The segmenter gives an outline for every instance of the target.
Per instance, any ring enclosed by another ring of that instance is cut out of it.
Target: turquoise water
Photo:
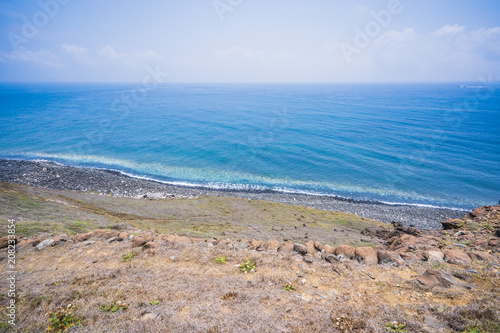
[[[500,86],[462,86],[451,84],[292,85],[262,85],[180,84],[163,85],[145,90],[140,85],[100,84],[1,84],[0,89],[0,157],[49,160],[71,165],[116,169],[132,175],[183,185],[246,190],[264,190],[335,195],[363,200],[429,205],[470,209],[478,205],[499,203],[500,194]]]

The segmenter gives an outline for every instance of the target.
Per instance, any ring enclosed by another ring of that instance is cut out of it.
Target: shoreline
[[[441,221],[451,218],[460,218],[468,211],[448,208],[443,208],[420,206],[405,204],[391,204],[379,202],[358,201],[353,199],[329,196],[285,193],[270,191],[241,191],[221,189],[209,189],[205,188],[166,184],[162,182],[134,177],[115,170],[68,166],[58,163],[47,161],[32,161],[12,159],[0,159],[0,181],[52,189],[84,192],[105,195],[140,198],[145,197],[154,199],[169,198],[194,198],[202,196],[221,196],[242,198],[254,200],[262,200],[310,207],[323,210],[338,211],[349,213],[387,223],[394,221],[402,222],[407,226],[413,225],[420,229],[441,229]]]

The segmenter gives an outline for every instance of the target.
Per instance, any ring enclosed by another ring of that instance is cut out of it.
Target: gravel
[[[277,202],[311,207],[319,209],[345,212],[387,223],[394,221],[402,222],[407,226],[413,225],[420,229],[441,229],[440,222],[449,218],[461,218],[467,211],[461,210],[405,205],[392,205],[375,202],[359,201],[337,197],[282,193],[273,191],[257,192],[222,190],[214,190],[202,188],[172,185],[154,181],[130,177],[117,171],[91,168],[73,167],[45,161],[29,161],[0,159],[0,181],[52,189],[87,192],[103,195],[143,198],[194,198],[205,195],[216,196],[225,196]]]

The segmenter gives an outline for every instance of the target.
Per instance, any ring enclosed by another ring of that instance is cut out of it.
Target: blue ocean
[[[140,84],[0,84],[0,158],[53,161],[68,165],[112,169],[134,176],[148,178],[172,184],[253,191],[272,190],[285,192],[330,195],[363,200],[469,209],[483,204],[498,204],[500,197],[500,86],[488,84],[167,84],[146,88]]]

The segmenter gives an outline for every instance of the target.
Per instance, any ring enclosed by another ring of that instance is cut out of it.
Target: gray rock
[[[337,262],[339,261],[337,257],[338,256],[336,256],[332,254],[329,254],[325,256],[326,261],[327,261],[331,263]]]
[[[464,283],[457,280],[452,276],[446,273],[439,271],[428,269],[416,280],[426,286],[432,288],[434,287],[447,288],[472,289],[476,287],[476,285],[469,283]]]
[[[304,262],[309,263],[309,264],[313,263],[313,262],[314,259],[312,255],[308,254],[307,253],[304,257]]]
[[[47,247],[52,245],[54,242],[54,240],[52,239],[46,239],[38,244],[35,248],[40,251]]]
[[[88,246],[93,244],[97,242],[95,241],[88,241],[84,243],[83,242],[83,246]]]
[[[108,238],[107,243],[111,243],[116,241],[120,242],[124,240],[122,237],[113,237],[109,239]]]
[[[443,330],[447,327],[446,325],[440,322],[435,318],[434,317],[429,315],[425,315],[423,321],[425,325],[434,330],[437,332],[439,332]]]
[[[301,244],[296,244],[298,243],[294,244],[294,251],[298,252],[299,254],[304,255],[307,253],[307,249],[306,246],[305,246]]]
[[[160,318],[161,317],[161,313],[159,312],[146,312],[148,313],[143,313],[140,317],[141,320],[155,320]]]

